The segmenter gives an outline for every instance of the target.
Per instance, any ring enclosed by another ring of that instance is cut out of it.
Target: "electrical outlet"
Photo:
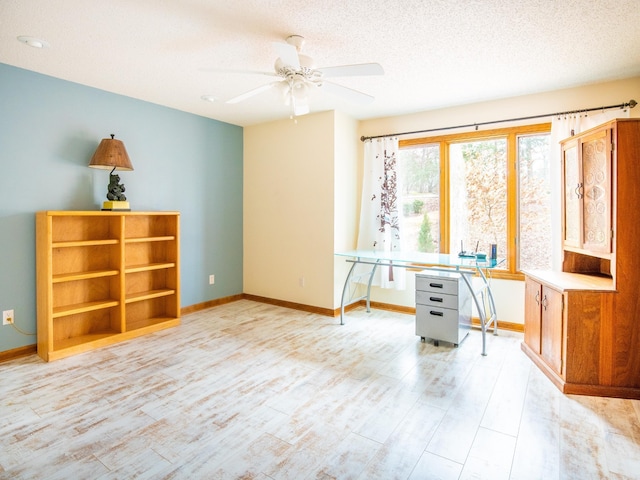
[[[210,275],[209,278],[209,284],[212,285],[215,283],[215,275]]]
[[[7,325],[15,323],[14,322],[14,310],[6,310],[4,311],[3,312],[3,325]]]

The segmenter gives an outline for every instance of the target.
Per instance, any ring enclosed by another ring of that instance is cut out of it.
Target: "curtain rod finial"
[[[633,99],[632,98],[629,102],[629,104],[630,108],[634,108],[637,104],[637,102]]]

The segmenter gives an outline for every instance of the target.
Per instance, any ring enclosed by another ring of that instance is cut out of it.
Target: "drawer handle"
[[[429,300],[434,302],[438,302],[442,303],[443,302],[443,298],[437,297],[430,297]]]
[[[438,316],[442,317],[443,316],[443,312],[431,311],[430,310],[430,314],[434,316]]]
[[[430,287],[435,288],[443,288],[443,284],[439,283],[429,283]]]

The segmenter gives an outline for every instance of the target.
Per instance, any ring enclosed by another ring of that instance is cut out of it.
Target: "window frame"
[[[409,148],[438,144],[440,151],[440,236],[439,243],[441,253],[449,253],[450,237],[450,167],[449,148],[452,144],[497,139],[506,139],[507,145],[507,250],[505,257],[509,268],[504,270],[492,270],[492,277],[519,280],[524,280],[524,275],[519,269],[518,261],[519,257],[519,204],[518,199],[519,179],[518,156],[518,137],[539,134],[551,134],[551,122],[527,125],[461,133],[398,140],[400,149]]]

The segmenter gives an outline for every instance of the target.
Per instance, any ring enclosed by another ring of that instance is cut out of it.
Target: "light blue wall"
[[[35,249],[34,212],[41,210],[97,210],[105,199],[109,171],[88,168],[88,163],[100,140],[113,134],[124,142],[135,171],[119,173],[133,210],[175,210],[181,212],[181,301],[182,307],[242,293],[242,213],[243,129],[236,126],[0,64],[0,311],[14,308],[16,325],[28,332],[36,331]],[[0,326],[0,352],[36,343],[35,337],[22,335],[9,326]],[[208,274],[216,274],[216,285],[208,285]]]

